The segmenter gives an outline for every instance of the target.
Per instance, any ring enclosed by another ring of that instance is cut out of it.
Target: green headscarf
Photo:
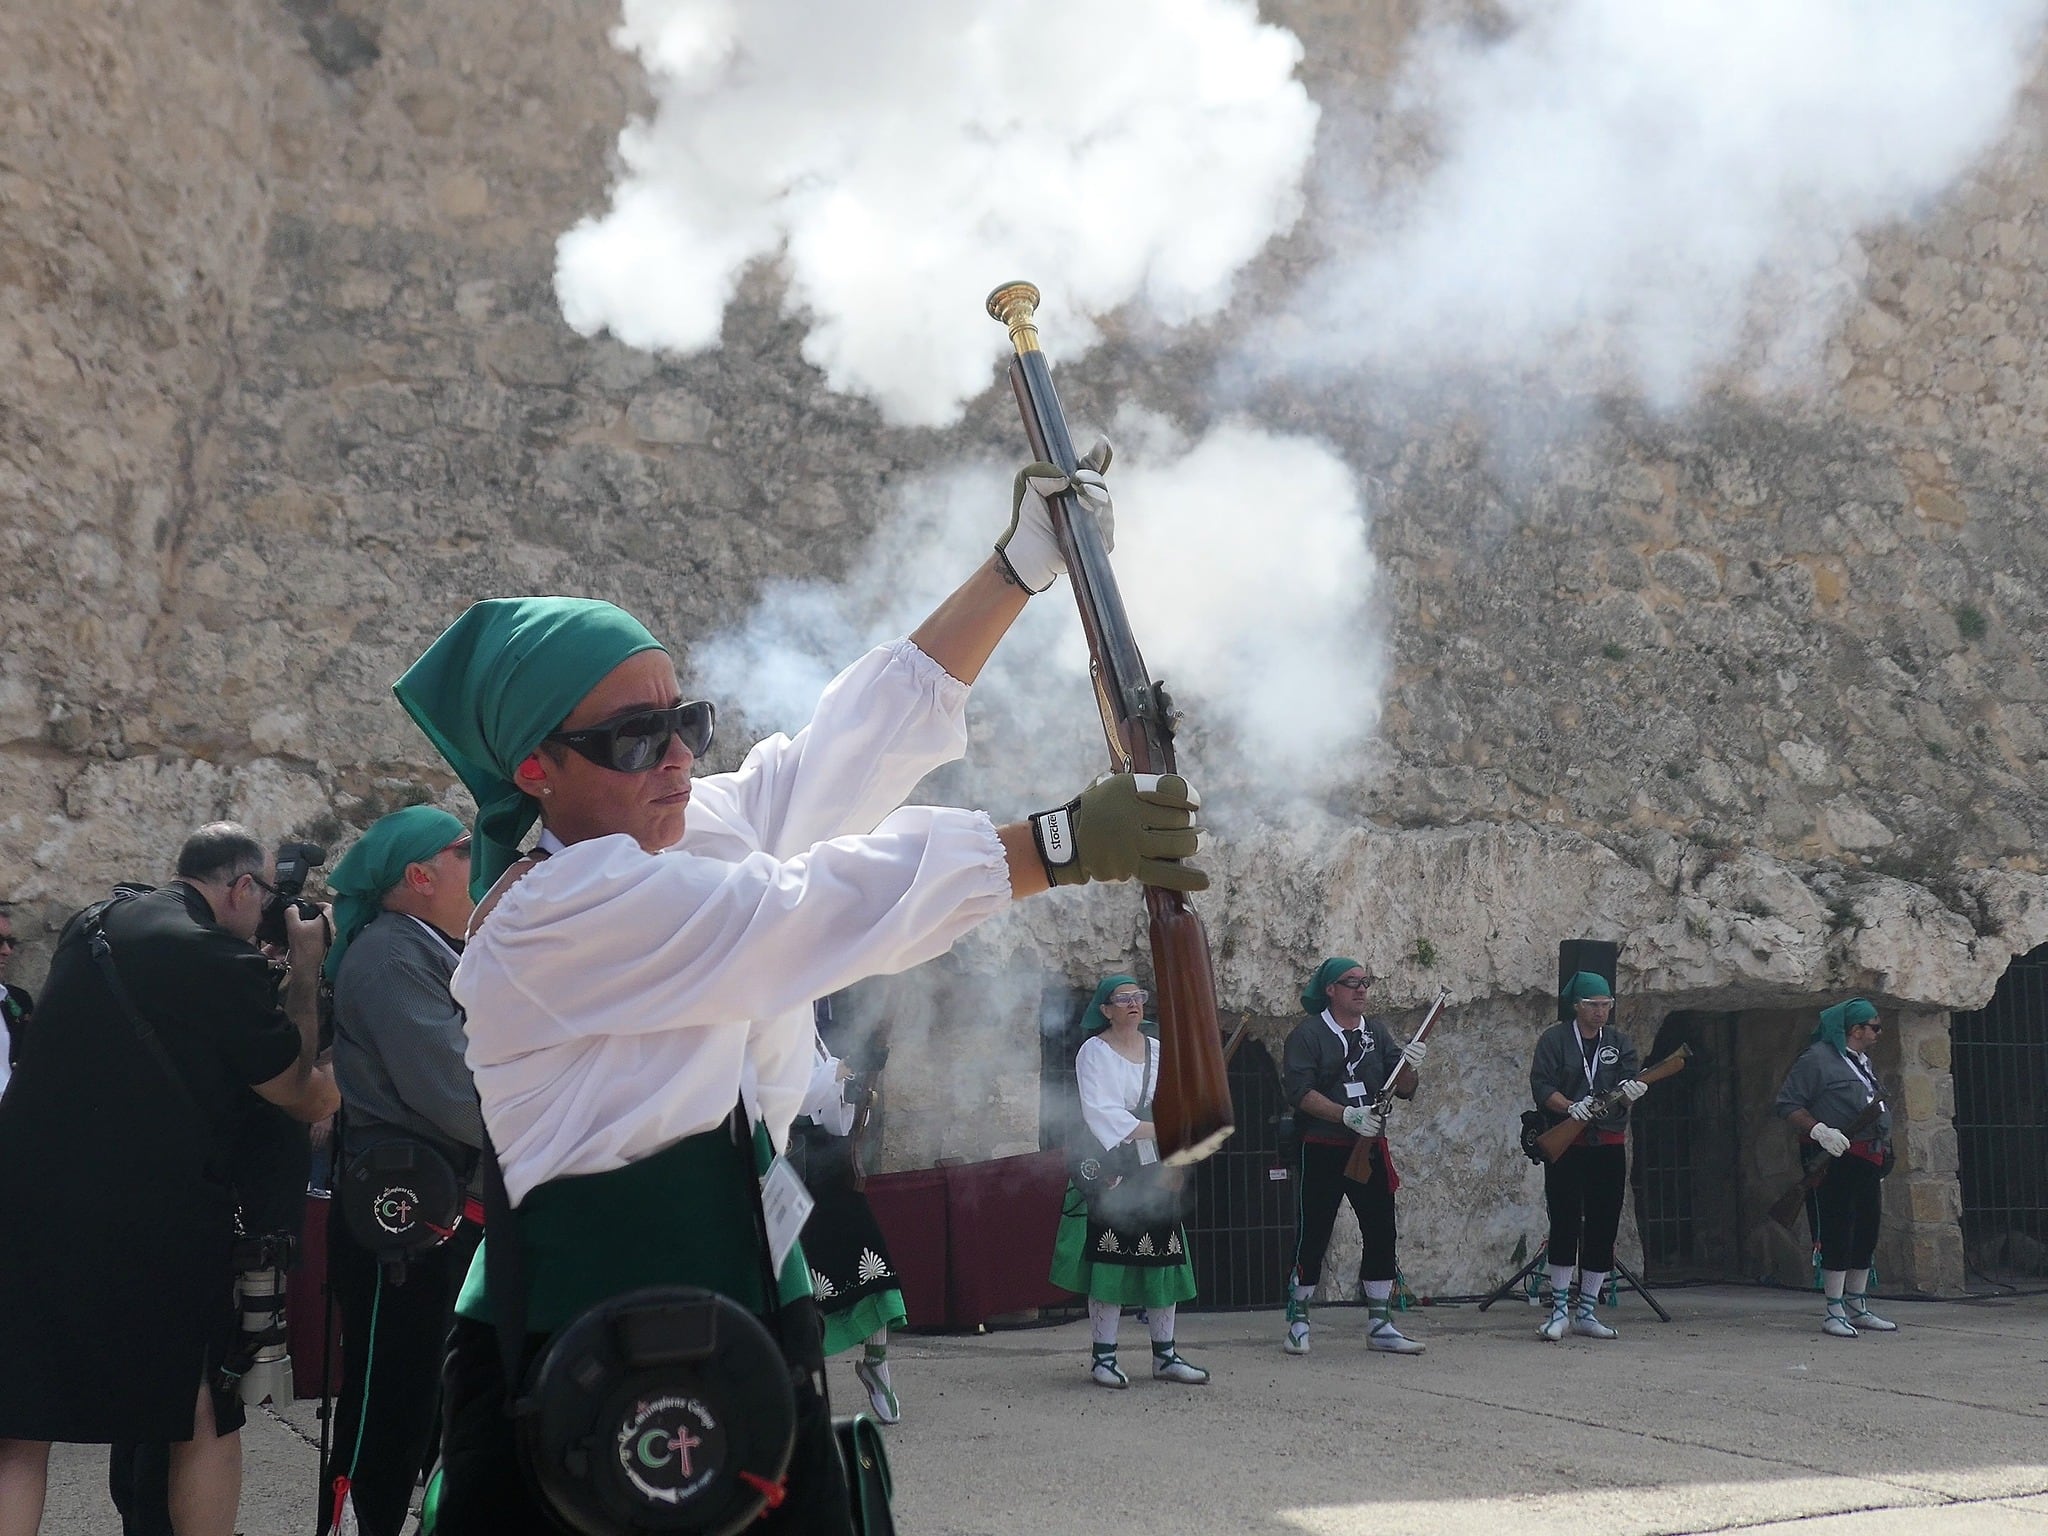
[[[329,982],[338,976],[342,955],[380,910],[383,896],[400,882],[407,865],[431,859],[462,838],[467,830],[456,816],[436,807],[418,804],[384,816],[372,824],[334,867],[325,884],[334,898],[334,939],[323,965]]]
[[[1571,1003],[1592,999],[1612,999],[1612,990],[1605,978],[1594,972],[1580,971],[1573,976],[1561,992],[1561,1000]]]
[[[1320,1013],[1328,1007],[1328,987],[1335,979],[1354,968],[1370,970],[1357,960],[1335,956],[1324,961],[1301,991],[1300,1000],[1305,1010],[1311,1013]]]
[[[484,600],[471,606],[394,685],[394,693],[470,791],[477,805],[471,889],[480,898],[518,856],[519,843],[539,815],[537,802],[514,784],[514,770],[608,673],[633,654],[662,647],[638,620],[610,603],[564,596]]]
[[[1087,1032],[1093,1034],[1107,1028],[1110,1022],[1102,1010],[1112,995],[1119,989],[1125,986],[1137,987],[1141,985],[1134,977],[1122,974],[1107,977],[1098,985],[1084,1019]]]
[[[1852,998],[1820,1012],[1818,1025],[1808,1043],[1825,1042],[1839,1051],[1847,1051],[1846,1032],[1856,1025],[1877,1019],[1879,1010],[1864,998]]]

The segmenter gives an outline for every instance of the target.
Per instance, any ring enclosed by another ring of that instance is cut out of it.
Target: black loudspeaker
[[[1560,941],[1558,948],[1558,1016],[1560,1023],[1574,1017],[1573,1005],[1564,1001],[1562,995],[1566,985],[1574,975],[1582,971],[1589,971],[1602,976],[1608,982],[1610,989],[1618,992],[1616,981],[1619,943],[1580,938]]]

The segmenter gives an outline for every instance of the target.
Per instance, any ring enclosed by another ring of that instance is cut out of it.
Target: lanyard
[[[1845,1050],[1838,1052],[1856,1074],[1866,1090],[1866,1104],[1873,1102],[1879,1097],[1879,1086],[1873,1073],[1867,1070],[1852,1052]]]
[[[1594,1049],[1590,1054],[1585,1051],[1585,1039],[1579,1035],[1574,1024],[1573,1029],[1574,1042],[1577,1047],[1586,1078],[1589,1094],[1593,1092],[1599,1063],[1599,1057],[1604,1041],[1604,1026],[1599,1034],[1593,1040]]]

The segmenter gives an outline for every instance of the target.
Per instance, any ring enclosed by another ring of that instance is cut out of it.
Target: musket
[[[1546,1161],[1554,1162],[1584,1135],[1592,1120],[1610,1112],[1627,1100],[1618,1086],[1593,1100],[1587,1121],[1569,1117],[1535,1137],[1535,1145]],[[1637,1074],[1635,1080],[1648,1086],[1672,1076],[1683,1070],[1692,1053],[1688,1044],[1681,1043],[1671,1054]]]
[[[1190,1164],[1214,1152],[1235,1128],[1216,1011],[1212,962],[1205,930],[1183,893],[1147,885],[1145,889],[1163,1052],[1153,1111],[1162,1159],[1170,1164]],[[1162,685],[1152,680],[1140,652],[1098,527],[1069,491],[1048,498],[1053,527],[1075,595],[1090,656],[1090,670],[1113,771],[1143,774],[1174,773],[1174,711]],[[1070,475],[1080,466],[1033,319],[1041,294],[1030,283],[1014,282],[998,287],[987,299],[988,313],[1007,327],[1015,351],[1008,370],[1031,449],[1036,457]]]
[[[1825,1183],[1838,1159],[1823,1154],[1813,1166],[1769,1208],[1769,1214],[1780,1226],[1790,1231],[1804,1208],[1807,1195]],[[1843,1131],[1851,1142],[1862,1139],[1861,1133],[1873,1127],[1886,1107],[1882,1098],[1874,1098]]]
[[[1378,1138],[1370,1140],[1361,1138],[1353,1147],[1344,1170],[1344,1176],[1361,1183],[1371,1182],[1371,1150]],[[1412,1046],[1425,1040],[1449,1000],[1449,988],[1441,988],[1417,1030],[1408,1043]],[[1396,1086],[1402,1072],[1398,1067],[1388,1078],[1373,1102],[1372,1109],[1384,1122],[1396,1100]]]

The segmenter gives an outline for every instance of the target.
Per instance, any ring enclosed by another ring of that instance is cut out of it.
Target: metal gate
[[[1738,1151],[1735,1134],[1736,1029],[1734,1015],[1685,1011],[1667,1015],[1645,1060],[1646,1066],[1686,1043],[1695,1055],[1685,1070],[1653,1086],[1633,1110],[1631,1176],[1646,1277],[1659,1279],[1718,1278],[1736,1273]]]
[[[1228,1075],[1237,1129],[1221,1150],[1197,1166],[1196,1215],[1188,1230],[1198,1294],[1188,1308],[1202,1310],[1278,1307],[1284,1303],[1286,1275],[1294,1250],[1294,1187],[1280,1150],[1280,1120],[1286,1109],[1278,1071],[1264,1045],[1247,1037],[1229,1064]]]
[[[2048,945],[2013,962],[1984,1010],[1951,1015],[1952,1066],[1964,1244],[1969,1266],[1980,1274],[2030,1279],[2048,1277]]]

